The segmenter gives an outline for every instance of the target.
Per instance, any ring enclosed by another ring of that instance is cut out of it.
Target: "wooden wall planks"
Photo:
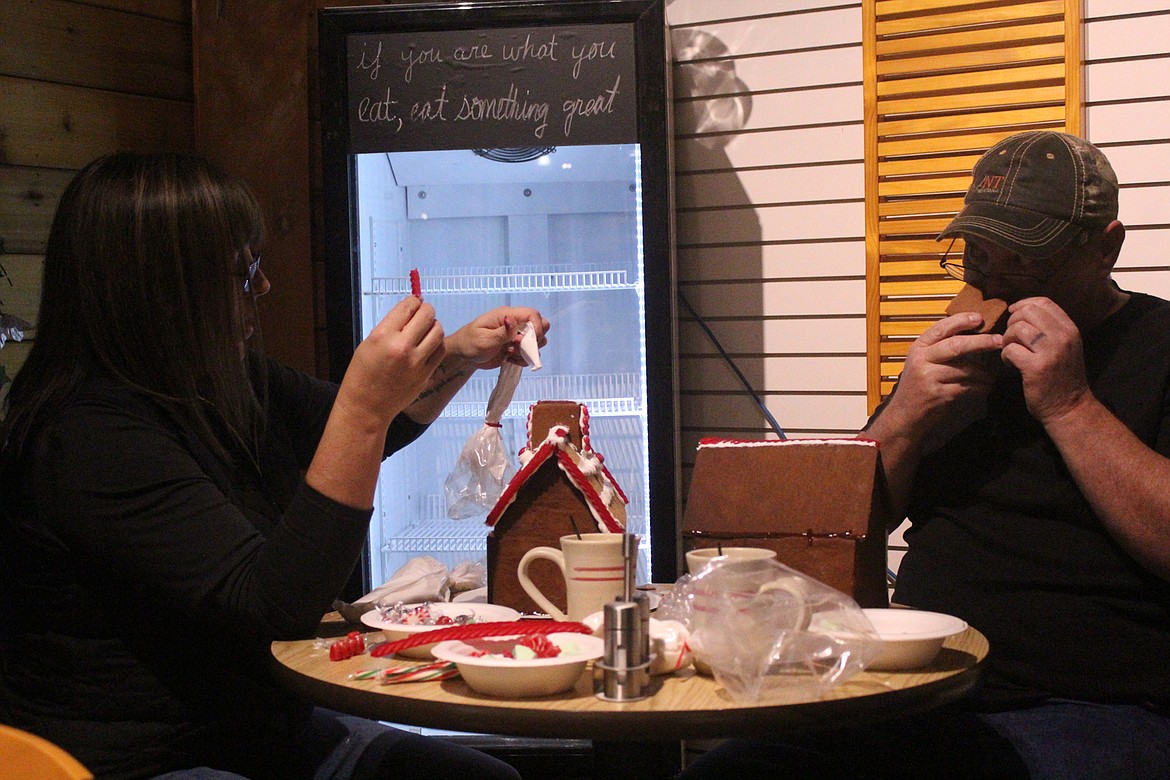
[[[191,150],[194,146],[190,0],[6,0],[0,4],[0,309],[36,324],[43,250],[52,216],[64,187],[80,167],[99,155],[118,150]],[[36,335],[32,328],[22,343],[8,342],[0,352],[0,369],[6,377],[15,376]]]

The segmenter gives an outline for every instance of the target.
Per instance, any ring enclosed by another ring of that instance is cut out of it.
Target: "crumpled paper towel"
[[[413,603],[448,601],[455,599],[466,600],[478,589],[486,589],[486,570],[482,563],[470,561],[461,562],[451,569],[435,558],[425,555],[412,558],[381,585],[353,603],[335,601],[333,607],[349,622],[360,622],[362,614],[379,606],[392,606],[399,602],[408,604]]]

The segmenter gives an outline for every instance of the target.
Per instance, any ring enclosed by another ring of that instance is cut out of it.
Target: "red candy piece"
[[[547,636],[541,635],[530,635],[523,638],[516,643],[533,650],[537,658],[549,658],[559,656],[561,652],[561,648],[553,643]]]
[[[417,268],[415,268],[410,270],[409,274],[411,290],[412,295],[421,299],[422,295],[421,290],[421,281],[419,272]]]
[[[493,636],[515,636],[544,635],[554,633],[573,633],[592,634],[591,628],[581,623],[537,620],[522,620],[479,623],[461,626],[454,626],[417,633],[400,640],[378,644],[370,649],[370,656],[381,657],[412,648],[448,640],[460,640]]]
[[[329,655],[331,661],[338,661],[347,659],[354,656],[362,654],[365,650],[364,637],[358,632],[354,631],[349,633],[346,638],[333,642],[329,647]]]

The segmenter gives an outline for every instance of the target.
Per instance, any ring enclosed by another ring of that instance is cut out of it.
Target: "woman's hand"
[[[463,359],[479,370],[497,368],[507,360],[524,365],[523,358],[517,353],[524,323],[532,323],[539,348],[545,346],[550,323],[535,308],[521,307],[499,307],[479,316],[447,338],[446,348],[448,353]]]
[[[408,296],[393,307],[356,349],[341,385],[335,407],[368,421],[371,426],[384,431],[394,417],[416,399],[445,355],[444,332],[436,318],[433,306],[413,296]]]

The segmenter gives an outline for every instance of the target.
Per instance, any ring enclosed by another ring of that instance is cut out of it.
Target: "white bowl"
[[[520,619],[520,613],[513,609],[501,605],[467,603],[432,602],[428,605],[434,615],[455,618],[462,616],[473,616],[476,623],[507,621],[514,621]],[[388,642],[397,641],[421,632],[435,630],[450,627],[445,625],[409,624],[389,621],[376,609],[362,614],[361,621],[369,627],[382,630]],[[397,654],[406,657],[424,659],[432,659],[433,643],[404,650]],[[423,604],[409,604],[404,606],[408,609],[417,608]]]
[[[589,661],[602,657],[605,645],[601,639],[585,634],[564,632],[547,635],[551,642],[562,648],[562,654],[551,658],[515,659],[491,655],[474,655],[479,652],[504,649],[520,640],[520,636],[445,641],[436,645],[432,651],[437,659],[456,663],[461,676],[470,688],[485,695],[508,698],[530,698],[556,694],[573,688]]]
[[[947,638],[967,629],[967,623],[960,618],[940,613],[910,609],[864,609],[863,611],[883,641],[883,649],[879,655],[867,668],[873,670],[905,670],[919,668],[930,664],[938,654]]]

